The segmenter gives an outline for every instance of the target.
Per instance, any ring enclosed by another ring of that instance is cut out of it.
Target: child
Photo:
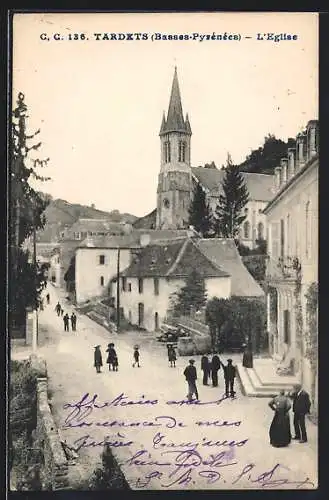
[[[134,355],[133,353],[134,358],[134,362],[132,366],[135,367],[136,362],[137,364],[137,366],[140,367],[139,360],[140,355],[139,351],[139,347],[137,346],[135,346],[134,349]]]

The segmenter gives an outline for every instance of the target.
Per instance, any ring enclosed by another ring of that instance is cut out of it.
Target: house
[[[113,222],[104,218],[100,219],[84,218],[79,218],[77,221],[63,231],[60,235],[61,240],[77,240],[82,241],[88,237],[112,235],[115,236],[121,236],[130,232],[132,228],[131,224],[119,222]]]
[[[88,237],[82,242],[78,242],[72,255],[71,261],[67,263],[65,278],[66,284],[66,289],[78,305],[88,300],[100,298],[108,295],[108,287],[111,279],[117,275],[118,267],[120,272],[124,270],[131,262],[131,253],[133,249],[142,248],[149,243],[163,239],[169,239],[173,240],[195,234],[189,230],[136,230],[122,236],[100,236]]]
[[[264,210],[267,218],[269,230],[268,249],[269,257],[266,270],[268,287],[267,302],[268,327],[273,356],[280,358],[285,354],[286,359],[291,359],[294,372],[299,375],[303,385],[311,394],[313,401],[317,402],[317,360],[316,345],[313,349],[313,360],[306,341],[310,334],[317,336],[317,331],[311,331],[308,314],[306,296],[310,291],[312,284],[318,282],[318,170],[319,166],[318,149],[319,128],[317,120],[310,120],[307,125],[305,132],[298,135],[296,139],[296,149],[288,149],[288,158],[282,159],[280,165],[276,170],[276,195]]]
[[[205,281],[205,285],[208,298],[214,297],[227,298],[231,296],[231,277],[229,273],[218,266],[204,255],[196,243],[197,239],[187,237],[175,240],[162,240],[146,246],[133,254],[131,264],[120,275],[121,282],[120,287],[120,306],[126,319],[132,324],[150,331],[158,330],[163,322],[169,308],[172,295],[184,286],[186,277],[190,274],[192,269],[197,269]],[[111,295],[116,302],[116,285],[112,280]]]

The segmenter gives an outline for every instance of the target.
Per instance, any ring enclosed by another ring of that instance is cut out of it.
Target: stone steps
[[[295,382],[296,384],[298,380],[291,377],[289,381],[285,380],[279,380],[275,381],[272,376],[267,379],[261,368],[254,365],[254,368],[244,368],[240,362],[237,365],[238,376],[241,384],[242,391],[246,396],[253,397],[266,397],[270,398],[278,394],[280,390],[291,391]]]

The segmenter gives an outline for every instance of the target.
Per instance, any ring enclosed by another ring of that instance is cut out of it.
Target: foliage
[[[102,455],[102,468],[97,468],[94,472],[89,482],[88,489],[93,490],[124,489],[126,490],[130,489],[129,485],[126,480],[111,451],[110,446],[105,446]]]
[[[206,319],[211,331],[215,325],[217,332],[217,342],[218,346],[228,344],[231,336],[240,337],[241,343],[250,341],[254,350],[258,352],[265,346],[267,339],[267,335],[265,326],[266,320],[266,308],[264,302],[261,300],[238,297],[232,297],[229,299],[222,299],[214,298],[208,301],[206,308]]]
[[[295,257],[293,268],[296,272],[296,282],[294,292],[295,303],[296,331],[296,346],[298,350],[302,347],[303,325],[302,300],[301,302],[301,287],[302,289],[301,280],[301,267],[298,259]]]
[[[242,257],[243,263],[253,277],[257,282],[262,282],[265,280],[266,268],[266,255],[259,255],[249,255]]]
[[[213,169],[217,169],[217,167],[214,161],[210,162],[212,163],[206,163],[204,166],[204,168]]]
[[[205,305],[207,300],[205,282],[204,280],[197,270],[192,270],[190,274],[186,279],[186,284],[177,292],[171,295],[170,300],[170,306],[175,316],[180,315],[189,316],[191,309],[200,310]]]
[[[246,218],[246,215],[242,211],[249,200],[249,194],[243,177],[239,170],[239,166],[233,165],[230,155],[228,155],[227,164],[225,168],[225,175],[222,184],[223,194],[220,195],[218,204],[216,208],[214,228],[217,236],[227,238],[236,238],[239,233],[239,228]]]
[[[30,261],[28,253],[22,248],[25,240],[31,236],[35,230],[43,228],[46,222],[44,211],[50,199],[34,190],[30,183],[31,179],[45,181],[49,179],[38,174],[37,167],[45,167],[49,159],[41,160],[30,156],[30,151],[37,151],[42,143],[28,145],[41,130],[32,135],[27,135],[26,130],[27,107],[24,101],[24,94],[18,93],[17,107],[13,110],[12,129],[9,154],[11,174],[9,186],[11,199],[10,208],[9,231],[10,257],[10,271],[9,280],[10,288],[9,319],[12,327],[16,314],[20,314],[28,307],[38,307],[40,303],[40,293],[45,277],[44,273],[45,269]]]
[[[196,231],[200,233],[203,237],[207,237],[211,233],[212,223],[212,212],[206,199],[206,195],[201,185],[197,183],[194,189],[194,193],[189,210],[189,225],[192,225]]]
[[[306,358],[310,360],[312,375],[312,391],[311,391],[313,402],[314,403],[316,379],[317,375],[318,351],[318,283],[313,281],[310,285],[305,295],[306,299],[307,328],[305,333],[306,343]]]
[[[287,155],[287,149],[296,145],[295,139],[289,138],[287,142],[277,139],[273,134],[268,134],[264,139],[264,144],[257,149],[253,150],[239,166],[240,171],[268,174],[273,174],[275,167],[279,165],[281,159]]]

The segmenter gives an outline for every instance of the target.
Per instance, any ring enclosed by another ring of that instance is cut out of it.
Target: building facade
[[[310,336],[316,338],[318,332],[310,331],[307,297],[316,286],[318,281],[318,139],[319,133],[317,121],[313,120],[307,123],[306,131],[296,137],[296,150],[288,149],[288,158],[282,158],[280,165],[276,170],[276,195],[264,210],[269,228],[268,247],[267,280],[269,288],[267,296],[268,327],[273,356],[281,358],[285,353],[286,359],[292,359],[292,368],[295,374],[299,374],[304,387],[311,393],[313,401],[317,402],[317,362],[316,345],[309,346]]]

